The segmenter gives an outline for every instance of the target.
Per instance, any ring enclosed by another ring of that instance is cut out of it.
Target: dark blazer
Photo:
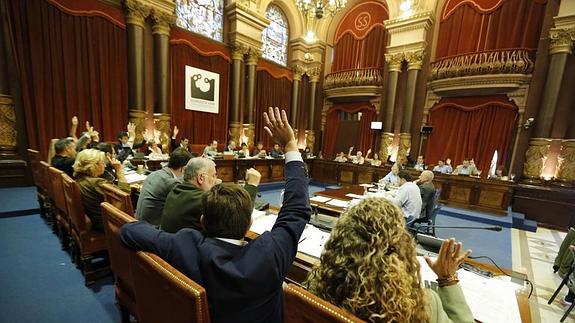
[[[436,190],[432,182],[428,182],[420,185],[419,186],[421,194],[422,200],[421,218],[429,218],[434,207],[434,198]]]
[[[266,232],[245,246],[239,246],[213,238],[205,238],[199,231],[192,229],[183,229],[174,234],[163,232],[143,222],[135,222],[124,225],[121,231],[121,238],[124,244],[130,248],[154,252],[195,281],[204,286],[207,292],[212,322],[283,322],[283,298],[282,283],[295,257],[299,239],[310,217],[311,211],[307,186],[309,182],[303,163],[299,161],[291,161],[285,165],[285,184],[284,203],[275,224],[270,232]]]

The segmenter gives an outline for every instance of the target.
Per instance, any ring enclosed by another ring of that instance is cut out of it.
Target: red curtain
[[[486,51],[496,49],[519,48],[533,49],[537,48],[543,22],[547,0],[500,0],[499,5],[491,3],[494,1],[476,0],[471,1],[465,0],[450,0],[445,3],[440,24],[436,58],[442,58],[467,53]]]
[[[346,33],[338,40],[334,47],[334,57],[331,69],[331,72],[336,72],[344,70],[367,68],[373,67],[380,68],[384,66],[385,60],[384,55],[387,43],[387,33],[384,27],[377,26],[364,38],[360,39],[356,39],[352,33]]]
[[[206,144],[215,139],[222,143],[227,142],[228,124],[228,116],[230,80],[230,64],[228,60],[220,55],[206,56],[199,53],[196,49],[184,42],[181,43],[172,41],[170,45],[172,85],[171,89],[172,107],[172,124],[177,125],[181,132],[180,136],[186,137],[194,144]],[[220,79],[219,110],[218,114],[195,111],[185,109],[185,65],[196,67],[219,74]],[[221,51],[225,51],[224,47]]]
[[[358,103],[345,103],[334,105],[328,112],[326,120],[326,127],[323,152],[324,156],[333,156],[338,133],[340,117],[340,112],[355,113],[361,112],[362,114],[360,125],[359,142],[356,146],[355,151],[361,151],[365,154],[367,150],[373,147],[374,141],[375,139],[371,129],[371,122],[376,120],[377,116],[375,109],[375,107],[368,102],[362,102]]]
[[[429,138],[427,145],[426,161],[430,164],[435,164],[441,158],[451,158],[453,167],[461,163],[464,157],[474,158],[477,168],[487,173],[495,150],[498,150],[498,165],[503,165],[507,159],[509,148],[512,143],[513,132],[518,114],[516,105],[508,100],[505,96],[487,96],[485,97],[455,98],[444,98],[430,110],[429,119],[433,131]]]
[[[291,101],[292,81],[286,77],[276,78],[266,70],[257,70],[257,82],[255,98],[255,112],[254,119],[256,127],[255,142],[262,141],[267,151],[273,146],[273,142],[264,129],[263,114],[270,106],[285,109],[289,116],[289,112],[291,105]]]
[[[120,22],[107,19],[96,11],[75,11],[75,15],[69,14],[43,0],[31,0],[27,1],[7,1],[8,16],[17,72],[21,86],[23,107],[26,117],[26,125],[30,147],[46,155],[50,139],[67,137],[72,116],[77,116],[80,120],[79,132],[83,130],[83,122],[88,119],[101,134],[101,140],[114,140],[118,131],[126,128],[128,114],[127,101],[127,71],[126,32]],[[83,3],[88,7],[97,0]]]

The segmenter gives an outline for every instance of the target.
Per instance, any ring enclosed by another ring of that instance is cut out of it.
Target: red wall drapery
[[[172,85],[171,89],[172,107],[172,124],[177,125],[181,132],[179,136],[188,137],[193,144],[206,144],[215,139],[222,143],[227,141],[230,74],[230,63],[223,54],[229,51],[224,45],[214,44],[218,49],[205,56],[198,52],[195,48],[191,46],[192,42],[175,39],[172,34],[170,50],[171,56],[171,69]],[[219,110],[218,114],[195,111],[185,109],[185,65],[196,67],[219,74],[220,79]],[[200,37],[188,33],[187,37]]]
[[[371,122],[376,120],[377,115],[375,109],[375,107],[368,102],[362,102],[358,103],[345,103],[334,105],[328,112],[326,120],[326,127],[323,152],[324,156],[330,156],[334,154],[334,152],[339,126],[340,116],[340,112],[355,113],[361,112],[362,114],[360,125],[359,142],[353,151],[361,151],[365,154],[368,149],[372,148],[375,140],[371,128]]]
[[[494,151],[497,150],[499,155],[498,165],[503,165],[507,159],[508,151],[512,141],[512,137],[518,113],[516,105],[508,100],[505,96],[487,96],[483,97],[461,98],[444,98],[440,102],[430,109],[429,120],[433,130],[427,145],[426,162],[433,165],[441,158],[451,158],[453,162],[453,167],[460,164],[464,157],[474,158],[478,169],[483,170],[485,176],[489,168]]]
[[[273,142],[269,136],[264,130],[263,113],[268,111],[268,107],[278,107],[285,110],[288,114],[288,119],[291,102],[292,81],[286,77],[276,78],[266,70],[257,70],[257,81],[255,100],[255,109],[254,120],[256,125],[255,142],[262,141],[267,151],[273,146]]]
[[[76,7],[73,15],[60,10],[65,3],[56,7],[42,0],[8,1],[8,7],[14,56],[22,93],[22,102],[26,117],[26,125],[30,147],[46,155],[50,139],[67,137],[72,116],[77,115],[81,122],[89,120],[101,134],[101,140],[114,140],[117,132],[126,128],[128,114],[127,101],[127,70],[126,33],[122,26],[122,19],[111,20],[111,17],[123,16],[120,9],[109,8],[110,15],[100,16],[101,9],[108,9],[99,5],[99,10],[89,10],[83,11]],[[88,9],[92,7],[92,0],[83,3]],[[80,124],[79,131],[84,129]]]
[[[436,57],[438,59],[455,55],[499,49],[505,49],[518,48],[533,49],[537,48],[543,22],[547,0],[502,0],[498,1],[486,0],[449,0],[444,4],[440,25]]]

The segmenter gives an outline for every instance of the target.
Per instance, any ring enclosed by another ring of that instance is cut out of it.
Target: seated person
[[[380,183],[387,185],[398,186],[400,181],[398,175],[399,172],[402,168],[399,163],[395,163],[391,168],[391,170],[386,176],[379,180]]]
[[[161,222],[161,216],[163,211],[166,198],[169,193],[177,184],[181,183],[184,168],[192,157],[190,153],[182,149],[178,149],[171,153],[169,159],[167,167],[155,171],[148,175],[141,187],[136,209],[134,214],[138,220],[145,221],[155,226],[159,226]]]
[[[423,156],[419,156],[418,155],[417,160],[413,166],[413,168],[419,171],[423,171],[423,170],[427,169],[427,165],[424,163],[424,159]]]
[[[56,155],[51,159],[51,166],[52,166],[62,171],[72,178],[73,178],[73,167],[75,160],[76,151],[76,147],[74,142],[68,139],[59,139],[54,145],[54,150]]]
[[[241,148],[239,152],[240,157],[246,157],[244,158],[250,157],[250,152],[248,147],[246,143],[242,143],[241,146]]]
[[[407,223],[419,218],[421,214],[422,202],[421,192],[418,186],[413,182],[410,174],[407,170],[402,170],[397,174],[400,180],[399,185],[400,186],[396,193],[396,196],[390,200],[401,208]]]
[[[216,165],[210,158],[198,157],[189,160],[184,170],[183,179],[182,183],[177,184],[167,196],[161,218],[161,224],[160,228],[164,231],[174,233],[183,228],[192,228],[197,230],[201,230],[200,218],[201,214],[201,199],[204,193],[210,190],[213,186],[221,183],[221,180],[217,178]],[[257,193],[257,189],[262,175],[254,169],[248,169],[246,172],[246,183],[245,188],[248,192],[253,201]]]
[[[495,173],[488,176],[489,179],[502,180],[504,177],[503,173],[504,171],[504,167],[502,166],[500,166],[496,168]]]
[[[416,182],[420,190],[421,197],[422,201],[421,212],[420,222],[427,221],[430,217],[432,211],[435,206],[434,201],[436,190],[435,186],[433,184],[434,173],[428,170],[425,170],[420,174],[419,178]]]
[[[85,149],[78,153],[73,167],[75,176],[81,193],[84,210],[92,223],[92,229],[103,232],[103,226],[100,205],[104,200],[104,193],[101,185],[108,182],[108,181],[100,177],[104,173],[107,159],[116,172],[118,183],[118,188],[126,192],[130,192],[130,187],[125,178],[121,162],[115,159],[107,158],[104,152],[94,149]]]
[[[365,159],[365,161],[369,163],[372,166],[381,166],[382,162],[383,161],[379,160],[379,157],[377,153],[374,154],[374,158],[373,159],[369,158],[370,155],[372,151],[373,150],[369,149],[366,154]]]
[[[283,158],[284,156],[284,154],[279,145],[276,142],[273,147],[271,151],[270,152],[270,156],[274,158]]]
[[[234,140],[230,140],[229,139],[228,144],[224,149],[224,151],[230,152],[234,152],[235,153],[237,146],[236,147],[236,142]]]
[[[405,224],[400,210],[390,202],[380,198],[366,198],[357,205],[351,207],[340,216],[327,241],[320,259],[308,275],[305,284],[310,292],[366,321],[373,322],[474,322],[473,316],[457,279],[457,271],[460,265],[472,251],[468,250],[462,254],[462,245],[452,239],[443,241],[436,262],[425,256],[426,263],[438,275],[438,291],[422,287],[420,267],[412,237],[405,228]]]
[[[108,160],[112,160],[116,159],[116,156],[114,148],[110,143],[103,142],[96,145],[96,149],[105,153],[106,159],[106,167],[103,174],[100,177],[110,182],[115,183],[117,182],[117,177],[116,173],[114,169]]]
[[[275,224],[271,230],[264,233],[249,243],[243,240],[250,227],[253,204],[249,194],[237,184],[222,184],[214,186],[202,196],[201,208],[203,233],[194,229],[184,229],[175,234],[159,231],[146,223],[136,222],[124,225],[121,230],[121,240],[127,246],[134,249],[154,252],[177,269],[204,287],[207,293],[211,321],[220,323],[235,322],[283,322],[283,297],[282,284],[295,257],[299,239],[311,215],[308,191],[307,187],[309,183],[303,162],[299,153],[293,131],[288,122],[286,112],[282,111],[281,117],[277,108],[274,114],[270,107],[270,117],[264,114],[265,130],[278,142],[285,146],[286,154],[284,199]]]
[[[146,144],[146,141],[144,140],[141,142],[136,144],[134,143],[135,137],[135,125],[129,122],[128,127],[128,132],[124,131],[119,132],[117,136],[118,142],[115,146],[115,151],[118,160],[122,162],[127,159],[128,156],[133,155],[133,150],[138,149]]]
[[[265,158],[267,154],[265,149],[263,148],[263,144],[260,140],[260,142],[258,142],[256,148],[253,149],[253,156],[257,156],[259,158]]]
[[[91,137],[88,132],[83,132],[80,137],[76,143],[76,152],[79,152],[85,149],[88,149],[90,144],[91,144]]]
[[[212,142],[204,148],[204,153],[203,153],[205,157],[214,157],[218,155],[217,148],[218,143],[216,140],[212,140]]]
[[[189,152],[190,150],[188,144],[189,146],[189,139],[182,137],[179,144],[176,141],[177,135],[179,134],[179,130],[176,125],[174,127],[172,135],[170,142],[170,146],[173,153],[176,149],[181,149],[185,150]]]
[[[433,168],[433,172],[445,174],[451,174],[453,171],[451,165],[444,163],[446,162],[442,159],[438,159],[438,164]]]
[[[334,161],[339,162],[347,162],[347,160],[346,156],[344,152],[340,152],[336,157],[334,160]]]
[[[478,171],[475,166],[471,164],[471,162],[469,158],[464,158],[462,164],[457,166],[453,173],[453,174],[460,175],[478,175]]]
[[[355,164],[359,164],[362,165],[365,161],[364,157],[362,156],[362,152],[357,150],[356,155],[351,155],[351,151],[352,152],[354,148],[353,146],[349,148],[347,159],[348,157],[348,161],[350,161]]]
[[[148,146],[149,156],[156,156],[154,157],[162,156],[163,154],[161,147],[161,145],[158,145],[154,139],[152,139],[147,142]]]
[[[100,141],[99,142],[100,137],[99,136],[99,132],[95,130],[93,126],[91,126],[89,121],[86,121],[86,132],[90,137],[90,141],[87,148],[94,148],[98,145]]]

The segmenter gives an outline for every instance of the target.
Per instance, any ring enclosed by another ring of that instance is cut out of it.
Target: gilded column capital
[[[527,180],[529,182],[538,182],[541,176],[541,173],[545,164],[551,143],[551,139],[541,138],[531,138],[529,144],[528,148],[525,155],[525,161],[523,171],[523,175]]]
[[[143,27],[145,26],[144,21],[146,17],[150,14],[150,8],[143,3],[137,0],[124,0],[124,6],[126,14],[126,23],[136,25]]]
[[[295,80],[300,81],[302,77],[306,72],[306,71],[305,67],[301,65],[295,64],[292,68],[294,81]]]
[[[164,153],[169,153],[170,140],[171,136],[171,132],[172,132],[170,123],[171,119],[171,114],[155,113],[154,114],[155,129],[160,132],[160,142],[162,149]]]
[[[249,48],[248,46],[244,44],[239,42],[235,42],[232,46],[232,59],[235,60],[243,60],[244,55],[245,55],[249,52]]]
[[[386,63],[388,64],[389,70],[390,71],[402,72],[401,71],[401,66],[402,62],[405,58],[403,53],[398,53],[396,54],[387,54],[385,55]]]
[[[313,83],[318,83],[321,73],[321,69],[318,65],[307,70],[307,72],[306,72],[310,78],[310,82]]]
[[[569,186],[575,183],[575,139],[562,140],[562,144],[559,156],[558,157],[558,162],[555,176],[558,181],[562,182],[564,186]]]
[[[151,17],[154,23],[152,27],[152,34],[169,35],[171,26],[175,24],[176,20],[176,16],[174,14],[155,10],[152,10]]]
[[[409,52],[405,54],[405,58],[408,63],[408,70],[414,69],[421,70],[423,65],[423,61],[425,57],[425,51],[423,50],[416,50],[418,51]]]
[[[552,28],[549,32],[550,41],[549,50],[549,54],[566,53],[571,54],[573,50],[573,47],[575,39],[575,28],[566,29]]]
[[[4,150],[15,151],[17,144],[16,115],[15,107],[11,96],[0,94],[0,150]]]
[[[253,47],[249,47],[247,50],[246,54],[247,56],[246,64],[249,65],[257,65],[258,61],[262,54],[260,50]]]
[[[411,134],[409,133],[400,133],[399,141],[399,145],[397,155],[396,161],[399,162],[404,165],[408,162],[407,158],[410,154],[411,144]]]

